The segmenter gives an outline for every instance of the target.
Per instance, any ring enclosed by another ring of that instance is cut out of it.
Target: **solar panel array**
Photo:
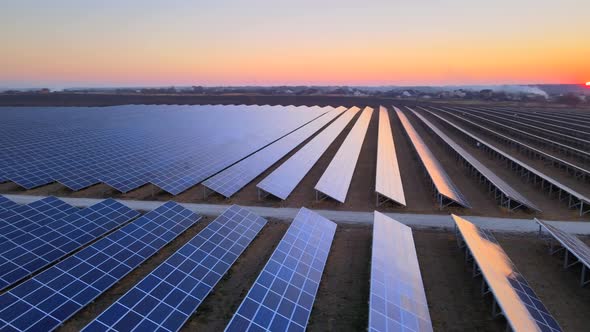
[[[307,325],[336,228],[336,224],[305,208],[301,208],[294,220],[250,290],[226,328],[227,332],[242,331],[304,331]]]
[[[9,210],[18,206],[18,204],[1,195],[0,196],[0,212],[7,210]]]
[[[25,205],[17,205],[12,209],[0,213],[0,244],[4,243],[27,233],[50,222],[63,218],[78,211],[78,209],[54,197],[47,197]],[[0,246],[0,252],[11,249],[10,244],[6,247]]]
[[[357,107],[352,107],[341,116],[333,122],[326,128],[275,170],[261,181],[257,186],[260,189],[281,199],[285,200],[337,137],[344,129],[360,109]]]
[[[590,206],[590,197],[586,196],[545,173],[538,170],[532,166],[509,154],[498,148],[486,140],[457,124],[433,112],[429,112],[449,125],[480,143],[504,158],[505,158],[525,170],[531,173],[563,191],[572,197],[576,198],[579,202],[580,216],[588,212],[584,210],[584,205]],[[464,121],[477,125],[469,120],[464,119]],[[570,202],[570,206],[573,206]]]
[[[199,220],[199,216],[175,203],[168,202],[53,266],[0,296],[0,330],[39,331],[49,331],[54,329],[84,307],[147,259]]]
[[[342,203],[345,202],[352,178],[373,112],[372,108],[366,107],[342,144],[316,185],[315,189],[328,196]]]
[[[262,148],[322,114],[331,108],[283,106],[228,106],[128,105],[122,106],[90,108],[80,107],[42,107],[0,108],[0,138],[3,143],[0,147],[0,179],[12,181],[27,189],[58,181],[74,191],[102,182],[122,192],[126,192],[147,184],[152,183],[173,194],[177,194]]]
[[[488,168],[448,136],[432,123],[421,115],[413,110],[410,109],[414,114],[448,145],[471,165],[481,174],[505,195],[511,199],[524,205],[531,209],[541,212],[540,208],[526,198],[522,194],[501,178],[496,175],[492,170]]]
[[[376,184],[375,191],[380,195],[382,195],[404,206],[406,205],[406,201],[395,147],[388,110],[384,107],[380,105],[379,114],[378,145],[377,150],[376,179]]]
[[[253,180],[295,148],[347,109],[340,107],[330,111],[283,138],[219,173],[203,182],[204,186],[227,197],[230,197]]]
[[[178,331],[199,306],[264,226],[266,220],[237,205],[232,205],[204,229],[100,315],[84,329],[88,331],[153,331],[157,330]]]
[[[369,332],[408,331],[433,331],[418,261],[411,229],[410,228],[383,214],[375,211],[374,216],[371,267],[371,278],[369,312]]]
[[[1,237],[3,241],[0,245],[0,289],[4,289],[54,262],[114,229],[126,223],[139,215],[139,213],[112,199],[108,199],[85,209],[80,210],[74,213],[67,214],[63,212],[63,218],[45,218],[28,225],[21,225],[21,228]],[[70,206],[61,204],[61,206],[72,211]]]
[[[552,332],[561,331],[559,324],[555,320],[510,259],[490,231],[480,228],[463,218],[453,215],[456,226],[462,238],[477,264],[481,273],[513,331],[545,331]]]
[[[535,218],[535,221],[546,230],[566,249],[570,252],[583,264],[590,269],[590,247],[576,236],[572,234],[566,232],[552,225],[545,221],[541,220]]]
[[[397,114],[421,161],[425,168],[437,191],[441,195],[467,208],[471,207],[468,201],[451,179],[442,166],[424,142],[402,111],[397,108],[395,108]]]

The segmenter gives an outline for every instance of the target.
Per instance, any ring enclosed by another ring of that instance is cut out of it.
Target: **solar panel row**
[[[377,205],[381,204],[380,195],[397,203],[406,206],[406,201],[395,147],[388,110],[384,107],[380,105],[379,114],[378,145],[377,150],[376,179],[375,190],[377,194]]]
[[[560,200],[565,199],[561,196],[569,197],[568,207],[572,208],[578,208],[580,215],[590,212],[590,210],[586,210],[590,205],[590,198],[582,194],[552,177],[542,172],[525,162],[498,148],[486,140],[457,124],[435,113],[429,112],[444,122],[486,147],[490,150],[509,161],[518,168],[519,167],[526,172],[528,172],[552,185],[560,191],[559,196]],[[464,121],[471,122],[465,118]],[[562,195],[562,190],[564,194]]]
[[[90,207],[68,215],[59,219],[53,219],[40,225],[34,225],[25,231],[10,233],[16,236],[4,237],[5,241],[0,245],[0,289],[4,289],[67,255],[112,230],[126,223],[139,215],[139,213],[112,199],[108,199]]]
[[[540,211],[540,208],[535,205],[509,184],[497,175],[490,169],[483,164],[472,155],[453,140],[432,123],[421,115],[408,107],[419,119],[459,155],[471,165],[503,194],[508,198],[507,206],[512,209],[510,202],[511,200],[527,207],[533,210]],[[501,203],[504,204],[505,199],[501,199]]]
[[[352,107],[332,123],[326,128],[275,170],[260,182],[257,187],[265,192],[282,199],[285,200],[337,137],[344,129],[360,109],[357,107]]]
[[[230,197],[253,180],[295,148],[347,109],[340,107],[321,116],[294,132],[245,159],[210,178],[202,183],[204,186],[221,194],[226,197]]]
[[[558,228],[545,221],[535,218],[535,220],[539,225],[539,232],[542,233],[542,229],[544,229],[556,240],[557,240],[565,252],[564,259],[564,267],[566,268],[574,265],[578,263],[582,263],[582,268],[580,281],[580,285],[583,286],[590,283],[587,275],[590,268],[590,247],[577,237]],[[574,263],[569,263],[570,255],[574,256]],[[552,254],[557,251],[551,251]]]
[[[49,331],[54,329],[93,300],[200,219],[198,215],[173,202],[168,202],[87,247],[5,293],[0,296],[0,331]]]
[[[9,211],[0,212],[0,244],[27,233],[32,230],[48,223],[65,217],[78,211],[78,209],[54,197],[47,197],[26,205],[18,206]],[[1,245],[0,252],[3,252]]]
[[[410,228],[383,214],[375,211],[374,215],[370,289],[369,316],[369,332],[408,331],[433,331],[431,321],[411,229]]]
[[[440,163],[436,158],[409,121],[403,112],[397,108],[395,108],[397,114],[420,159],[434,186],[441,197],[439,197],[440,205],[443,206],[442,198],[446,198],[453,202],[457,203],[464,207],[469,208],[471,207],[468,201],[451,179]]]
[[[513,331],[541,331],[556,332],[562,329],[546,308],[525,279],[501,247],[491,232],[480,228],[463,218],[453,215],[457,230],[457,234],[466,245],[468,252],[473,258],[486,283],[496,300],[505,317]]]
[[[85,331],[153,331],[157,330],[176,331],[180,329],[221,279],[264,226],[266,220],[234,204],[224,212],[203,230],[135,286],[86,327]]]
[[[0,148],[0,177],[14,182],[28,189],[58,181],[73,190],[79,190],[102,181],[124,192],[151,182],[174,194],[178,193],[197,183],[281,137],[332,108],[283,106],[216,106],[130,105],[103,108],[60,107],[4,109],[0,113],[0,130],[3,144]]]
[[[228,332],[241,331],[305,331],[336,229],[336,224],[321,216],[305,208],[301,208],[292,223],[226,328]]]
[[[0,212],[1,212],[5,210],[9,210],[18,206],[16,203],[1,195],[0,196]],[[2,182],[1,180],[0,183]]]
[[[349,133],[324,172],[315,187],[316,190],[342,203],[345,202],[352,178],[361,150],[373,112],[372,108],[366,107]]]

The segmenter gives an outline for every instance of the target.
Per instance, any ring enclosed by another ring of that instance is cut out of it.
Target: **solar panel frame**
[[[360,109],[357,107],[352,107],[345,112],[286,161],[282,164],[270,174],[257,184],[257,188],[280,199],[285,200],[333,142],[344,129]]]
[[[574,235],[564,231],[556,226],[552,225],[546,221],[535,218],[535,222],[539,225],[539,235],[543,235],[542,232],[543,228],[554,239],[559,242],[562,248],[565,249],[564,262],[564,267],[567,268],[579,262],[582,266],[580,285],[583,286],[590,283],[586,275],[588,270],[590,270],[590,247],[584,242]],[[571,254],[578,260],[573,263],[569,263],[569,255]],[[551,255],[557,251],[550,250]],[[551,244],[551,249],[553,249],[553,244]]]
[[[305,208],[301,208],[290,226],[229,323],[224,331],[228,332],[252,330],[283,331],[304,331],[307,325],[336,229],[336,224],[314,212]]]
[[[518,270],[490,231],[481,228],[463,218],[452,214],[456,227],[456,235],[464,242],[466,247],[477,264],[478,268],[488,287],[494,296],[506,319],[513,331],[547,331],[554,332],[561,331],[561,327],[549,312],[532,289],[526,280]]]
[[[400,109],[394,107],[395,110],[405,130],[421,161],[437,191],[440,195],[466,208],[471,208],[471,205],[450,177],[414,128],[405,115]],[[442,198],[440,203],[442,208]]]
[[[373,109],[366,106],[360,116],[320,178],[314,188],[316,190],[342,203],[345,202],[350,185],[366,135],[371,119],[373,113]]]
[[[375,210],[374,214],[370,288],[369,317],[368,332],[407,331],[419,331],[424,332],[433,331],[425,292],[420,271],[419,265],[411,228]]]
[[[120,324],[125,324],[125,330],[155,330],[178,331],[186,322],[262,229],[268,221],[244,208],[234,205],[227,209],[198,234],[190,240],[158,267],[84,328],[85,331],[123,330],[116,327]],[[142,317],[125,323],[127,315]]]
[[[0,303],[4,304],[0,312],[0,330],[10,330],[34,331],[41,330],[48,331],[56,329],[59,325],[88,304],[147,259],[199,220],[200,216],[174,202],[168,202],[139,218],[21,284],[0,296]]]
[[[491,183],[507,197],[535,211],[541,212],[541,209],[525,197],[518,191],[482,163],[480,161],[443,132],[435,125],[411,108],[407,107],[417,117],[444,142],[471,165]]]
[[[406,202],[401,175],[398,162],[394,139],[392,132],[388,109],[380,105],[379,110],[379,125],[378,134],[377,157],[375,185],[375,190],[377,194],[377,206],[380,202],[379,195],[386,197],[403,206],[406,206]]]
[[[574,207],[579,206],[580,216],[589,212],[584,210],[584,205],[590,206],[590,198],[580,193],[550,176],[536,169],[530,165],[518,159],[496,147],[490,143],[466,129],[433,112],[429,111],[432,114],[438,118],[469,137],[479,142],[494,152],[522,168],[547,182],[565,192],[572,197],[574,197],[579,201],[578,205],[569,204],[570,207]],[[477,126],[479,125],[465,119],[460,119],[472,123]],[[461,118],[451,113],[441,110],[448,114],[452,114],[458,118]],[[498,135],[502,134],[496,133]]]

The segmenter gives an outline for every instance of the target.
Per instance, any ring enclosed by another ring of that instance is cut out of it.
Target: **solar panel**
[[[215,149],[209,148],[206,154],[200,156],[191,162],[187,168],[179,169],[175,172],[164,172],[150,182],[171,194],[177,195],[200,182],[281,138],[323,113],[315,109],[311,112],[303,112],[293,106],[282,107],[276,106],[265,107],[276,111],[262,113],[257,117],[243,115],[234,119],[239,125],[230,135],[231,128],[226,128],[227,123],[224,123],[223,136],[229,136],[229,140]]]
[[[18,204],[1,195],[0,196],[0,212],[12,209],[18,206]]]
[[[11,180],[25,188],[30,189],[57,181],[72,190],[79,190],[103,181],[117,189],[125,192],[151,182],[174,194],[180,192],[255,152],[325,112],[320,107],[290,106],[156,105],[127,105],[110,107],[25,107],[0,109],[0,140],[4,143],[0,147],[0,180]]]
[[[408,107],[407,108],[409,109],[427,126],[458,154],[465,160],[508,198],[530,208],[537,211],[541,211],[536,205],[531,202],[504,180],[496,175],[492,170],[488,168],[448,136],[432,123],[421,115]],[[512,209],[509,201],[507,206]]]
[[[287,231],[224,331],[304,331],[307,325],[336,228],[336,224],[321,216],[305,208],[301,208]]]
[[[268,168],[274,164],[324,126],[346,110],[343,106],[330,111],[283,138],[251,156],[232,166],[203,182],[204,186],[221,194],[226,197],[230,197],[253,180]]]
[[[366,134],[373,112],[372,108],[366,107],[344,141],[328,166],[319,180],[315,187],[316,190],[342,203],[345,202],[347,194]]]
[[[580,215],[590,212],[590,210],[585,210],[585,205],[587,209],[590,205],[590,197],[586,196],[552,177],[540,171],[510,154],[503,151],[479,136],[439,115],[435,113],[429,112],[441,120],[467,136],[485,146],[490,150],[509,161],[518,169],[518,166],[524,172],[528,172],[557,188],[560,190],[560,201],[562,196],[561,190],[569,196],[569,201],[568,205],[570,208],[575,207],[579,208]],[[518,145],[524,146],[528,149],[532,149],[525,144],[487,128],[455,114],[438,109],[446,114],[451,115],[480,128],[491,132],[495,135],[499,136]],[[539,152],[535,151],[535,153],[540,153],[540,149]]]
[[[380,105],[379,114],[379,120],[378,139],[377,154],[376,177],[375,190],[377,194],[377,205],[381,204],[380,196],[382,196],[404,206],[406,203],[401,176],[398,163],[388,110],[384,107]]]
[[[398,116],[424,167],[436,189],[439,194],[439,202],[442,208],[443,204],[442,199],[445,198],[462,206],[467,208],[471,207],[467,200],[451,179],[442,166],[424,142],[402,111],[394,107]]]
[[[173,202],[168,202],[163,205],[69,257],[0,296],[0,330],[41,331],[49,331],[54,329],[84,307],[172,240],[200,219],[198,215]]]
[[[110,329],[118,331],[150,331],[155,330],[178,331],[196,310],[207,296],[266,224],[266,220],[237,205],[232,205],[197,235],[141,281],[87,326],[84,331],[106,331]]]
[[[497,302],[513,331],[545,331],[552,332],[561,331],[560,326],[545,307],[522,275],[501,247],[490,231],[480,228],[463,218],[452,215],[459,233],[467,248],[470,252],[490,290],[493,294]]]
[[[369,332],[406,331],[433,331],[415,247],[411,228],[381,213],[375,211],[374,216],[371,267],[369,314]]]
[[[352,107],[341,116],[333,122],[326,128],[275,170],[260,182],[257,187],[265,192],[285,200],[337,137],[344,129],[360,109],[357,107]]]
[[[43,225],[38,225],[20,235],[12,237],[3,237],[7,240],[0,245],[0,289],[4,289],[63,257],[112,230],[126,223],[139,215],[139,213],[112,199],[108,199],[92,206],[62,218],[53,220]]]
[[[25,234],[39,227],[48,223],[65,217],[78,211],[78,209],[54,197],[47,197],[26,205],[20,205],[9,211],[0,212],[0,244]],[[3,247],[0,247],[0,253],[4,252]]]
[[[590,282],[586,276],[588,268],[590,270],[590,248],[588,245],[572,234],[566,232],[557,227],[554,226],[545,221],[535,218],[535,220],[540,226],[539,230],[541,234],[542,229],[544,229],[556,240],[560,243],[561,247],[566,250],[564,267],[568,267],[577,263],[581,263],[582,267],[580,284],[583,286]],[[571,254],[578,260],[573,263],[569,264],[569,255]],[[552,254],[558,250],[551,252]],[[553,245],[551,245],[552,249]]]

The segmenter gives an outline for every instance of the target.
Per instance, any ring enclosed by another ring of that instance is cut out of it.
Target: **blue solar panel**
[[[105,291],[200,219],[200,216],[173,202],[168,202],[109,235],[0,296],[0,330],[5,331],[13,330],[28,331],[49,331],[54,329]]]
[[[150,331],[160,329],[168,331],[178,331],[202,302],[264,226],[267,221],[243,208],[233,205],[128,292],[85,328],[86,331],[130,331],[134,329],[141,331]]]
[[[78,209],[54,197],[47,197],[26,205],[18,205],[11,210],[0,212],[0,244],[5,242],[9,239],[25,233],[39,226],[55,220],[63,218],[78,211]]]
[[[305,331],[334,235],[336,228],[336,224],[321,216],[305,208],[301,208],[298,214],[245,298],[227,326],[225,331]]]
[[[60,219],[55,219],[41,225],[30,225],[26,231],[10,233],[17,236],[0,236],[4,241],[0,246],[0,289],[3,289],[15,283],[83,246],[99,237],[137,217],[139,213],[112,199],[109,199]]]
[[[124,193],[151,182],[173,193],[181,192],[271,143],[324,112],[319,108],[300,106],[225,106],[197,105],[193,106],[153,105],[127,105],[111,107],[34,107],[0,108],[0,181],[10,180],[25,188],[30,189],[57,181],[73,190],[79,190],[103,181]]]
[[[9,210],[18,206],[18,204],[1,195],[0,196],[0,212],[4,211],[5,210]],[[1,180],[0,183],[2,182]]]

